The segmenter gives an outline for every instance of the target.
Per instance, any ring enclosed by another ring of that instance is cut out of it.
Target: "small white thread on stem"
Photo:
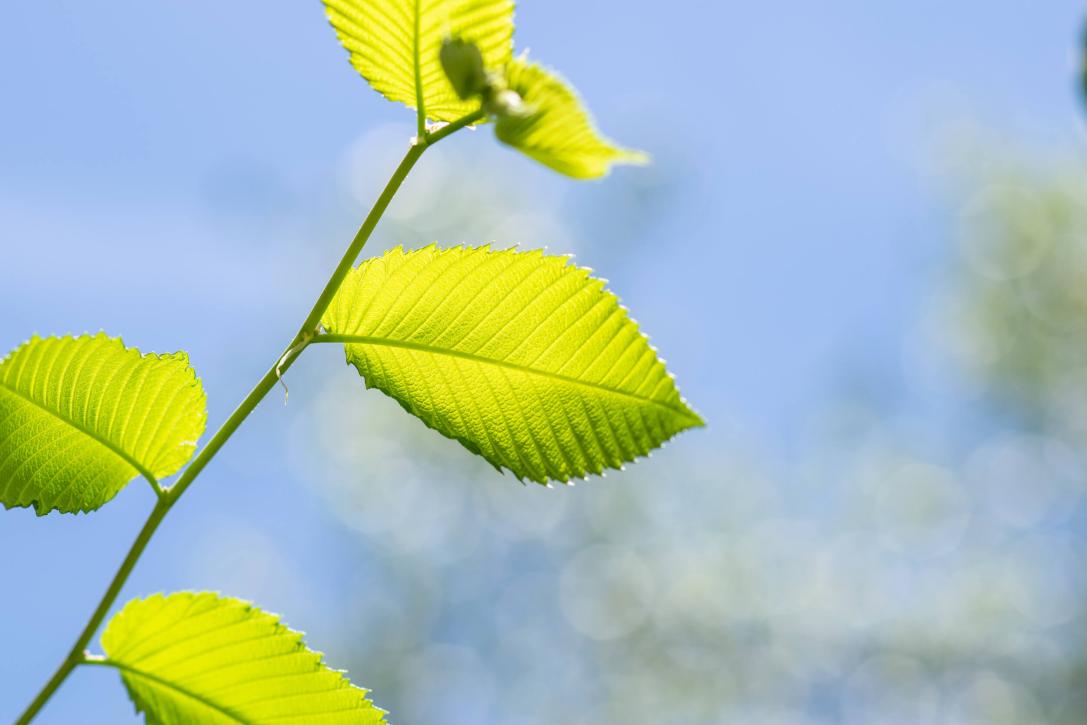
[[[296,356],[310,344],[314,337],[314,332],[307,331],[302,336],[301,340],[296,344],[287,350],[280,358],[275,367],[275,371],[278,382],[284,388],[284,405],[288,405],[289,393],[289,388],[283,379],[281,370],[288,360]]]

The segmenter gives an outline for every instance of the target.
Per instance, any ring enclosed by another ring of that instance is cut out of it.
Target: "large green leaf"
[[[440,249],[433,246],[406,254],[400,247],[364,263],[348,276],[322,321],[331,341],[344,341],[348,362],[356,367],[370,387],[379,388],[435,430],[457,440],[495,465],[536,481],[566,481],[634,460],[679,432],[703,423],[684,401],[663,364],[614,295],[584,269],[569,265],[567,257],[545,256],[542,252],[492,251],[487,247]]]
[[[112,619],[101,637],[106,659],[93,662],[117,668],[138,710],[146,714],[147,722],[159,725],[251,724],[366,724],[383,722],[383,712],[366,699],[366,691],[351,684],[341,672],[327,668],[320,653],[307,649],[300,634],[280,624],[278,618],[240,600],[209,593],[177,593],[132,600]]]
[[[443,39],[454,36],[475,43],[481,51],[486,68],[500,71],[512,57],[514,0],[324,0],[328,17],[344,47],[349,51],[352,64],[373,87],[388,99],[416,109],[421,98],[427,119],[452,121],[479,109],[479,100],[461,101],[443,70],[439,57]]]
[[[138,474],[153,480],[176,473],[189,459],[206,424],[205,394],[185,354],[145,355],[101,333],[93,336],[33,338],[0,362],[0,502],[6,507],[34,506],[37,513],[91,511],[107,502]]]
[[[560,77],[542,66],[517,57],[507,65],[507,85],[521,97],[527,113],[499,115],[496,120],[496,134],[499,139],[554,170],[577,179],[597,178],[607,174],[613,164],[644,164],[648,158],[644,153],[621,148],[600,134],[573,88]]]

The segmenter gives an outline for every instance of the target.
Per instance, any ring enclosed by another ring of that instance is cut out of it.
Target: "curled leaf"
[[[527,112],[497,114],[495,128],[498,139],[547,166],[572,178],[589,179],[606,175],[614,164],[645,164],[648,160],[647,154],[622,148],[601,134],[573,88],[559,76],[539,65],[518,57],[507,66],[506,81],[509,90],[517,95]]]

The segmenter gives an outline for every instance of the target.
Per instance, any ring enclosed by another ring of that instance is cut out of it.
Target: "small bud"
[[[481,52],[474,43],[458,38],[447,38],[443,42],[440,52],[440,62],[456,93],[463,101],[484,94],[488,83]]]

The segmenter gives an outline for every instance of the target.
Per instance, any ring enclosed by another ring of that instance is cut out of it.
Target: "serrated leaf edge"
[[[330,667],[326,664],[323,652],[309,647],[305,641],[305,633],[291,628],[283,623],[281,615],[266,610],[247,600],[225,595],[217,591],[205,591],[183,590],[168,594],[162,591],[130,600],[111,618],[110,622],[121,616],[129,605],[138,602],[149,602],[156,599],[164,602],[168,597],[182,595],[190,597],[194,601],[204,598],[239,606],[245,614],[253,613],[268,618],[279,634],[293,638],[295,647],[318,656],[314,670],[323,669],[339,675],[341,688],[357,690],[365,703],[382,716],[389,712],[378,707],[367,697],[369,690],[353,683],[347,676],[347,671]],[[87,663],[111,667],[122,673],[122,682],[126,672],[151,680],[200,703],[244,725],[261,725],[243,718],[229,709],[162,678],[113,659],[107,655],[103,657],[92,657],[87,659]],[[146,707],[125,682],[125,686],[137,711],[153,718],[153,713]]]
[[[355,273],[366,263],[394,253],[405,254],[434,250],[441,254],[450,253],[458,250],[511,252],[542,257],[547,256],[564,259],[566,265],[588,277],[604,283],[600,290],[601,294],[609,294],[615,297],[617,305],[624,313],[639,335],[656,356],[658,351],[636,321],[629,313],[629,309],[621,303],[621,298],[607,287],[607,281],[600,278],[592,278],[592,268],[579,266],[573,263],[574,254],[547,255],[543,247],[521,251],[519,243],[494,251],[492,242],[473,246],[465,244],[443,247],[435,242],[420,248],[408,251],[401,243],[389,249],[380,256],[365,260],[353,269]],[[480,362],[491,363],[532,373],[538,373],[569,382],[624,395],[638,399],[643,397],[580,381],[556,374],[507,363],[489,358],[435,348],[427,352],[445,353],[453,356],[473,359]],[[704,419],[699,415],[679,391],[674,374],[665,367],[663,372],[676,388],[682,410],[656,401],[648,401],[682,415],[692,422],[685,430],[707,426]],[[450,434],[432,425],[423,417],[417,414],[407,402],[381,391],[396,402],[406,411],[425,425],[448,439],[456,441],[474,454],[479,455],[478,448],[470,441],[460,436]],[[607,470],[624,470],[624,466],[613,467],[605,464],[583,476],[567,476],[566,478],[541,480],[528,478],[549,488],[551,480],[570,485],[576,480],[590,481],[589,474],[604,478]],[[346,345],[357,343],[346,342],[344,348],[347,367],[354,367],[362,378],[366,389],[376,389],[376,385],[372,384],[357,365],[352,363]],[[315,342],[339,342],[344,338],[353,336],[328,334],[322,326],[323,333],[315,338]],[[508,472],[523,484],[525,477],[506,467],[483,458],[500,473]],[[658,443],[655,448],[660,449],[682,431],[678,431]],[[651,458],[652,450],[642,455],[635,455],[630,462]],[[665,361],[657,356],[663,365]],[[386,345],[393,348],[399,345]],[[405,348],[410,346],[400,345]]]
[[[182,363],[190,378],[185,386],[197,389],[201,403],[200,426],[202,433],[206,426],[207,417],[206,404],[206,392],[203,388],[201,380],[192,365],[188,353],[184,351],[169,353],[142,352],[139,348],[126,345],[121,336],[111,337],[102,330],[96,333],[53,335],[43,336],[35,333],[0,359],[0,367],[16,356],[24,349],[37,342],[51,339],[64,340],[99,339],[120,344],[125,354],[134,354],[141,359],[150,357],[159,360]],[[111,442],[92,432],[7,385],[0,381],[0,388],[67,425],[115,454],[155,487],[159,486],[160,479],[154,475],[142,464]],[[30,502],[24,505],[10,505],[0,502],[6,511],[21,508],[37,508],[36,502]],[[71,513],[90,513],[98,508],[80,508]],[[200,436],[194,441],[185,441],[195,449]],[[43,516],[55,509],[38,513]],[[173,471],[162,478],[178,472]]]

